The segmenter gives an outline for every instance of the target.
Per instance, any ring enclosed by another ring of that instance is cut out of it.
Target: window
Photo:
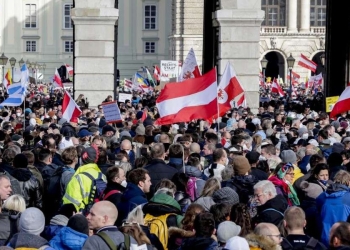
[[[326,26],[326,0],[311,0],[310,3],[310,25],[313,26]]]
[[[265,18],[262,24],[262,26],[286,26],[286,22],[285,18],[286,14],[286,0],[262,0],[262,8],[265,12]]]
[[[156,52],[155,49],[155,42],[145,42],[144,47],[144,49],[145,53],[150,54],[154,54]]]
[[[35,28],[37,27],[36,12],[36,4],[26,4],[25,7],[25,28]]]
[[[37,51],[36,42],[37,41],[26,41],[26,52],[35,52]]]
[[[70,11],[73,7],[73,5],[71,4],[65,4],[64,7],[64,28],[67,29],[72,29],[73,27],[73,23],[71,19],[71,16]]]
[[[144,18],[145,16],[144,23],[144,28],[147,30],[155,30],[156,28],[156,27],[157,9],[155,5],[146,5],[144,11]]]
[[[64,41],[64,52],[68,53],[72,53],[73,51],[74,45],[73,41]]]

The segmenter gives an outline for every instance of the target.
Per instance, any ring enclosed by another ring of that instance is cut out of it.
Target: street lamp
[[[0,57],[0,66],[2,66],[2,84],[4,88],[3,82],[4,76],[4,68],[8,61],[8,59],[4,54],[3,52],[2,55]]]
[[[13,57],[11,57],[9,61],[10,61],[10,63],[12,70],[12,82],[14,78],[14,68],[16,63],[16,59]]]
[[[287,63],[290,75],[290,99],[292,95],[292,71],[295,61],[295,60],[292,56],[292,54],[290,54],[290,55],[287,59]]]
[[[268,61],[265,56],[264,56],[262,60],[261,59],[261,64],[263,72],[263,76],[264,86],[265,84],[265,72],[268,62]]]
[[[24,63],[25,63],[22,57],[21,60],[18,62],[20,67],[21,69]]]
[[[321,62],[324,67],[325,65],[325,53],[323,53],[320,57]]]

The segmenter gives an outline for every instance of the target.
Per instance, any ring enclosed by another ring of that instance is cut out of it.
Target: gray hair
[[[131,169],[132,171],[132,165],[128,162],[119,162],[119,164],[116,164],[118,167],[123,169],[125,173],[125,174],[129,172]]]
[[[136,207],[128,214],[126,221],[130,223],[137,223],[141,225],[145,224],[144,223],[144,213],[143,213],[141,205],[140,205]]]
[[[254,190],[261,189],[263,193],[268,194],[270,193],[274,198],[277,194],[276,189],[274,185],[271,181],[265,180],[262,181],[260,181],[254,185]]]

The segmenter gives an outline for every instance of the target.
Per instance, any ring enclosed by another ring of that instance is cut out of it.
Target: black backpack
[[[98,202],[103,195],[104,191],[105,190],[107,185],[105,181],[104,179],[103,181],[103,175],[100,171],[98,174],[98,176],[99,177],[95,178],[90,174],[86,172],[82,172],[79,174],[82,174],[86,176],[90,179],[91,179],[92,183],[90,191],[89,199],[88,200],[88,204],[85,204],[85,207],[82,213],[86,216],[89,212],[94,203]]]
[[[318,244],[320,248],[324,250],[327,250],[327,248],[320,242],[316,239],[312,237],[311,237],[307,243],[305,247],[301,248],[294,248],[290,242],[285,238],[283,240],[281,244],[283,250],[311,250],[315,249]]]

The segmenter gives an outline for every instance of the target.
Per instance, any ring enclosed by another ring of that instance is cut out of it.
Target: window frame
[[[265,11],[265,15],[264,19],[262,23],[262,26],[266,26],[285,27],[286,25],[286,0],[281,1],[271,0],[262,0],[261,5],[261,9]],[[276,11],[271,11],[274,10]]]
[[[63,52],[66,53],[73,53],[74,48],[74,44],[73,40],[64,40],[63,43]],[[66,43],[70,43],[69,46],[69,48],[72,50],[70,51],[66,51]]]
[[[158,8],[157,4],[145,4],[143,7],[143,29],[146,30],[151,30],[149,31],[157,30],[158,28]],[[152,25],[151,19],[149,23],[150,27],[148,28],[146,28],[146,19],[148,18],[150,19],[155,18],[154,28],[151,27]],[[148,16],[146,16],[146,7],[150,7],[150,10],[149,9],[150,15]],[[154,18],[151,14],[152,10],[151,8],[154,7],[155,7],[155,14]]]
[[[37,29],[38,27],[38,21],[37,8],[37,4],[33,3],[25,3],[24,8],[24,28],[27,29]],[[35,27],[31,27],[33,22],[32,18],[31,11],[32,6],[35,6]],[[28,28],[26,23],[27,15],[27,6],[29,6],[29,13],[30,11],[28,18],[29,16],[29,26]]]
[[[38,52],[38,44],[36,40],[25,40],[25,52],[28,53],[34,53]],[[35,51],[31,50],[33,49],[33,44],[35,47]],[[28,50],[26,49],[31,48]],[[27,44],[30,43],[29,45]]]
[[[157,45],[156,41],[144,41],[144,47],[143,45],[144,49],[143,47],[144,54],[153,55],[151,54],[156,54],[157,50]],[[147,52],[147,44],[150,44],[148,45],[149,47],[149,52]],[[154,52],[152,52],[152,44],[154,44],[154,49],[153,47]]]
[[[71,6],[70,11],[73,7],[73,3],[64,3],[63,6],[63,29],[65,29],[69,30],[73,29],[73,24],[70,13],[69,12],[70,24],[69,26],[71,27],[66,27],[66,17],[68,17],[65,12],[66,10],[66,6]]]
[[[313,27],[325,27],[326,25],[326,9],[327,5],[326,4],[326,0],[311,0],[310,3],[310,26]],[[318,17],[321,16],[321,18]],[[318,3],[320,2],[321,4]],[[321,14],[320,12],[321,10]]]

